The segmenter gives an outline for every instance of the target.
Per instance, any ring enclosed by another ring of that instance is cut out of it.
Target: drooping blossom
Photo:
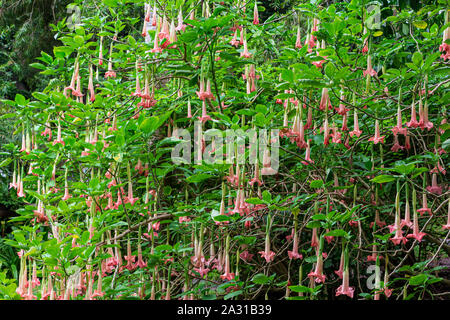
[[[297,26],[297,31],[296,40],[295,47],[299,49],[303,48],[302,47],[301,39],[300,26]]]
[[[448,211],[447,222],[446,224],[441,227],[446,230],[450,230],[450,199],[448,202]]]
[[[450,40],[450,27],[448,27],[444,30],[443,34],[443,38],[442,43],[439,47],[439,52],[442,52],[441,58],[445,60],[443,61],[450,59],[450,44],[446,43],[449,38]]]
[[[377,258],[382,259],[383,257],[378,255],[377,251],[377,247],[376,244],[373,244],[372,249],[372,254],[368,256],[367,257],[367,262],[374,261],[372,262],[376,262]]]
[[[229,249],[229,245],[230,237],[231,236],[227,235],[226,243],[225,256],[225,273],[220,276],[222,280],[226,280],[230,281],[234,279],[235,275],[235,274],[230,272],[230,264]]]
[[[407,238],[413,238],[420,242],[422,241],[422,238],[427,234],[425,233],[420,231],[418,223],[418,218],[417,211],[414,211],[414,216],[413,229],[413,233],[407,235]]]
[[[380,143],[378,142],[384,143],[384,136],[380,136],[379,120],[377,119],[376,118],[375,125],[375,133],[373,137],[369,138],[368,142],[369,141],[373,141],[374,143],[375,144]]]
[[[266,233],[265,244],[265,250],[257,253],[261,254],[261,257],[265,259],[267,263],[268,263],[274,260],[275,254],[274,252],[270,250],[270,238],[268,230]]]
[[[328,91],[328,88],[324,87],[322,90],[321,101],[320,99],[319,109],[323,111],[324,110],[328,107],[328,110],[332,110],[333,106],[332,108],[331,102]]]
[[[369,54],[367,57],[367,69],[363,72],[363,76],[365,77],[368,76],[375,77],[377,74],[377,72],[372,68],[371,57]]]
[[[248,50],[247,41],[247,37],[245,33],[244,35],[244,39],[243,46],[244,46],[243,50],[240,55],[241,57],[248,58],[252,57],[252,55]],[[244,29],[242,32],[241,30],[241,34],[246,32],[245,31]]]
[[[426,100],[424,105],[423,106],[421,99],[419,101],[419,118],[420,116],[419,122],[419,126],[422,130],[427,129],[428,131],[432,129],[433,127],[433,123],[428,120],[428,103]]]
[[[315,162],[310,158],[311,149],[310,145],[311,139],[308,139],[307,144],[305,158],[305,160],[300,162],[305,165],[308,165]]]
[[[131,247],[131,243],[130,240],[128,240],[127,245],[127,255],[123,258],[127,261],[127,265],[124,267],[130,271],[133,271],[136,267],[136,265],[134,265],[135,259],[136,261],[136,256],[132,255]]]
[[[260,176],[259,161],[256,161],[254,174],[254,178],[253,179],[249,181],[249,185],[253,186],[255,183],[259,185],[257,186],[261,186],[262,184],[262,180],[261,182]]]
[[[405,244],[407,242],[407,238],[403,236],[403,234],[400,219],[401,221],[400,212],[400,205],[399,201],[400,196],[399,193],[399,188],[398,188],[396,197],[395,206],[396,210],[395,221],[395,235],[394,237],[390,239],[395,245],[399,245],[401,243]]]
[[[299,239],[298,238],[298,232],[295,232],[294,230],[294,234],[293,247],[292,251],[288,251],[289,260],[290,259],[303,259],[303,255],[298,252]],[[294,229],[296,229],[295,227]]]
[[[95,93],[93,83],[93,76],[92,65],[90,65],[89,68],[89,78],[88,87],[90,99],[88,99],[92,102],[96,101],[95,100]]]
[[[178,24],[176,28],[176,31],[184,32],[186,27],[186,24],[184,24],[183,19],[182,11],[181,8],[180,8],[178,16]]]
[[[316,250],[317,254],[316,253],[317,259],[314,271],[311,271],[308,275],[309,278],[314,280],[316,283],[324,283],[326,279],[326,277],[323,273],[323,256],[320,252],[320,250]]]
[[[430,208],[428,208],[427,200],[427,196],[425,192],[422,195],[422,208],[421,208],[417,210],[420,214],[421,216],[425,213],[428,212],[430,216],[431,214],[432,216],[432,212]]]
[[[211,118],[208,114],[207,116],[206,105],[206,103],[204,99],[202,102],[202,116],[197,118],[203,123],[204,123],[209,120],[211,120]]]
[[[413,128],[417,128],[419,126],[419,122],[417,121],[415,105],[414,98],[411,105],[411,119],[410,121],[406,123],[407,127]],[[420,104],[422,103],[420,102],[419,102]]]
[[[337,288],[336,292],[336,296],[342,295],[346,295],[351,298],[353,298],[354,294],[354,288],[349,286],[349,277],[348,262],[347,262],[344,268],[342,280],[343,280],[342,285]]]
[[[427,186],[426,190],[431,193],[438,194],[436,195],[441,195],[442,193],[442,187],[437,184],[437,173],[433,173],[432,176],[432,184],[431,186]]]
[[[105,74],[105,78],[116,78],[116,74],[114,70],[113,71],[112,62],[112,57],[113,43],[111,43],[110,48],[108,64],[108,69],[106,73]]]
[[[350,132],[349,133],[350,137],[354,137],[352,136],[356,135],[354,136],[359,137],[360,136],[362,132],[359,128],[359,124],[357,112],[356,108],[354,108],[354,130]]]
[[[257,1],[255,1],[254,9],[253,20],[253,24],[255,25],[259,25],[260,21],[259,20],[259,16],[257,4]]]
[[[398,138],[398,136],[396,135],[394,135],[394,143],[392,147],[391,146],[391,151],[396,152],[400,150],[406,149],[405,148],[405,147],[400,145]]]
[[[400,133],[406,136],[407,130],[407,129],[402,127],[402,118],[400,104],[398,105],[397,116],[397,125],[395,126],[391,129],[393,132],[395,136]]]

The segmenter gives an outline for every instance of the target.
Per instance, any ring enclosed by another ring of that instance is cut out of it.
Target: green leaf
[[[270,278],[265,275],[261,273],[259,273],[254,276],[251,281],[256,284],[265,284],[269,282],[270,280]]]
[[[238,290],[233,292],[232,292],[224,296],[224,300],[227,300],[240,295],[244,292],[242,290]]]
[[[32,63],[31,62],[30,67],[37,69],[45,70],[47,67],[44,65],[40,63]]]
[[[272,197],[269,191],[265,190],[262,193],[262,197],[265,202],[270,203],[271,203],[272,199]]]
[[[117,7],[118,5],[118,0],[102,0],[102,2],[106,5],[110,7]]]
[[[415,286],[420,285],[425,283],[428,278],[429,277],[425,274],[421,274],[414,276],[409,279],[409,284]]]
[[[385,183],[394,181],[396,178],[392,176],[388,175],[380,175],[370,180],[373,182],[378,183]]]
[[[149,134],[155,130],[157,126],[159,121],[159,117],[155,116],[151,116],[153,117],[147,118],[140,124],[139,129],[143,131],[144,133]]]
[[[419,67],[421,67],[423,64],[423,57],[421,53],[419,52],[415,52],[412,57],[412,60],[415,65]]]
[[[319,180],[314,180],[310,182],[310,188],[314,188],[313,189],[317,188],[321,188],[323,185],[324,184],[322,180],[321,179]]]
[[[289,69],[284,69],[281,74],[282,80],[286,81],[290,83],[294,83],[294,79],[295,80],[293,71]]]
[[[329,232],[328,232],[323,236],[329,236],[344,237],[348,237],[349,234],[345,231],[341,229],[336,229],[338,230],[333,230]]]
[[[415,21],[414,20],[413,25],[416,27],[420,29],[425,29],[427,27],[427,23],[424,21]]]
[[[200,174],[195,174],[186,178],[186,181],[190,183],[196,183],[201,182],[214,176],[204,173],[198,173]]]
[[[24,106],[26,105],[26,100],[24,96],[20,94],[16,94],[15,98],[15,102],[19,105]]]
[[[297,285],[293,286],[289,286],[289,289],[294,292],[299,293],[313,293],[314,291],[313,289],[305,286],[300,285]]]
[[[10,158],[8,158],[6,159],[1,162],[0,163],[0,167],[4,167],[8,165],[12,162],[12,159]]]

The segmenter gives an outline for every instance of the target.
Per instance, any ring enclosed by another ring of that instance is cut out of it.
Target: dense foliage
[[[411,7],[408,2],[371,1],[196,1],[80,0],[58,9],[62,17],[41,23],[51,26],[52,50],[45,50],[30,65],[48,82],[30,96],[22,92],[3,100],[1,120],[14,140],[2,144],[0,169],[12,173],[7,185],[13,201],[23,201],[17,216],[11,219],[12,233],[0,242],[11,262],[0,270],[0,299],[20,299],[422,299],[449,298],[443,292],[449,285],[450,194],[446,172],[450,139],[447,108],[449,97],[450,23],[446,1],[432,1]],[[228,129],[249,134],[219,144]],[[190,161],[181,161],[178,151]],[[220,161],[225,153],[231,161]]]

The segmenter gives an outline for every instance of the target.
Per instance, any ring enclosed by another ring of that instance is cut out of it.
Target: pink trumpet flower
[[[113,72],[112,61],[112,55],[113,43],[111,43],[110,48],[109,57],[108,66],[108,70],[105,74],[105,78],[111,77],[112,78],[116,78],[116,74],[114,70]]]
[[[329,145],[329,140],[330,136],[329,129],[328,121],[328,117],[325,117],[325,120],[323,128],[324,134],[324,144],[325,146]]]
[[[398,136],[396,135],[394,135],[394,143],[392,147],[391,146],[391,151],[396,152],[400,150],[406,149],[405,148],[405,147],[400,145],[398,138]]]
[[[371,61],[371,57],[369,54],[367,57],[367,68],[363,73],[363,75],[364,77],[368,75],[373,77],[377,75],[377,73],[372,67]]]
[[[345,108],[345,106],[343,102],[342,102],[339,105],[339,106],[336,110],[338,114],[343,116],[347,115],[347,112],[351,109]],[[345,100],[344,99],[344,95],[342,93],[340,99],[341,101]]]
[[[313,228],[312,232],[311,247],[316,247],[316,249],[319,245],[319,241],[317,233],[317,228]]]
[[[187,107],[187,118],[192,118],[192,112],[190,100],[188,100]]]
[[[413,128],[417,128],[419,126],[419,122],[417,121],[415,105],[414,100],[411,105],[411,119],[410,121],[406,123],[407,127]]]
[[[136,60],[136,85],[135,92],[132,93],[131,96],[141,96],[142,94],[140,86],[139,76],[138,69],[138,64]]]
[[[428,212],[431,216],[432,214],[432,212],[430,208],[428,208],[427,201],[427,196],[425,192],[424,192],[422,196],[422,208],[418,209],[417,212],[419,212],[422,217],[423,213]]]
[[[437,175],[438,174],[434,173],[432,175],[432,184],[431,186],[427,186],[427,188],[426,188],[428,192],[433,193],[439,195],[443,194],[442,193],[442,187],[437,185]]]
[[[346,113],[343,115],[342,124],[341,131],[347,131],[349,130],[347,126],[348,118],[348,113]]]
[[[299,49],[303,48],[302,47],[301,39],[300,26],[298,26],[297,29],[297,33],[295,47]]]
[[[63,145],[65,145],[65,143],[62,139],[61,134],[62,136],[61,129],[61,125],[59,120],[58,123],[57,136],[56,140],[53,141],[53,145],[57,145],[55,144],[59,143]]]
[[[328,110],[332,110],[332,107],[331,102],[329,96],[328,90],[326,87],[322,89],[322,93],[320,102],[319,107],[319,109],[323,111],[327,106],[328,108]]]
[[[238,30],[236,27],[236,29],[233,36],[232,40],[230,42],[231,45],[236,47],[237,48],[239,46],[240,42],[237,38],[237,34]]]
[[[396,203],[395,208],[396,206],[395,224],[391,229],[390,233],[391,232],[395,229],[395,235],[394,237],[390,239],[395,245],[399,245],[401,243],[405,244],[407,242],[407,238],[403,236],[403,234],[400,219],[401,221],[400,214],[400,210],[399,205],[400,207],[399,200],[400,196],[398,190],[397,193],[395,203]]]
[[[369,141],[373,141],[375,145],[376,144],[380,142],[383,143],[384,143],[384,136],[380,136],[380,131],[378,118],[375,122],[375,135],[367,140]]]
[[[352,136],[356,135],[354,136],[359,137],[360,136],[362,132],[359,128],[359,124],[357,112],[356,108],[354,108],[354,130],[350,132],[349,133],[350,137],[354,137]]]
[[[259,162],[257,161],[255,165],[254,179],[250,180],[249,185],[253,186],[256,182],[260,187],[262,185],[262,181],[260,179],[260,175]]]
[[[239,255],[241,259],[245,261],[246,262],[247,262],[251,261],[254,255],[248,252],[248,250],[243,251],[240,255]]]
[[[134,267],[137,268],[137,267],[141,268],[145,268],[147,266],[147,262],[144,261],[142,257],[142,254],[141,245],[142,244],[138,243],[138,260]]]
[[[259,25],[260,21],[259,20],[259,16],[258,12],[257,1],[255,1],[254,9],[253,22],[254,25]]]
[[[308,275],[309,278],[315,280],[315,282],[320,283],[324,283],[326,279],[326,277],[323,273],[323,255],[321,254],[319,254],[319,250],[317,250],[317,260],[316,265],[314,271],[311,271]]]
[[[308,165],[315,162],[310,158],[311,149],[310,145],[311,139],[308,139],[307,144],[305,158],[305,160],[300,162],[305,165]]]
[[[196,93],[199,99],[201,100],[205,100],[206,96],[206,92],[204,86],[205,88],[204,81],[203,77],[201,77],[200,80],[199,87],[199,91],[196,91]]]
[[[207,81],[206,90],[204,94],[204,98],[211,100],[215,100],[215,98],[213,94],[212,93],[211,88],[211,84],[209,78]]]
[[[90,299],[93,299],[99,297],[103,297],[105,294],[106,293],[102,291],[102,278],[101,273],[100,271],[98,275],[97,286],[97,290],[94,290],[93,294],[90,297]]]
[[[103,36],[100,36],[99,53],[99,59],[98,63],[99,65],[103,65]]]
[[[68,199],[72,197],[69,193],[68,183],[66,179],[65,184],[65,191],[64,195],[62,199],[63,201],[67,201]]]
[[[127,262],[127,264],[125,268],[129,270],[129,271],[133,271],[136,267],[134,264],[135,260],[136,260],[136,256],[133,256],[131,250],[131,243],[132,242],[128,241],[127,248],[127,255],[123,257]]]
[[[249,58],[253,56],[252,55],[248,50],[247,43],[247,38],[245,34],[244,37],[244,41],[243,43],[244,47],[243,51],[242,51],[240,56],[245,58]],[[245,31],[241,31],[241,36],[244,32]]]
[[[157,17],[158,19],[157,12],[157,8],[155,3],[153,11],[152,23],[152,26],[156,27],[157,25]]]
[[[337,276],[338,274],[338,276],[341,280],[343,277],[345,258],[344,251],[342,251],[340,261],[340,265],[338,270],[334,271]]]
[[[292,251],[288,251],[289,260],[290,259],[303,259],[303,258],[302,254],[299,254],[298,249],[299,240],[298,239],[298,232],[295,232],[294,234],[293,247]]]
[[[205,100],[203,100],[202,105],[202,116],[197,118],[203,123],[204,123],[209,120],[212,120],[210,116],[208,115],[207,114],[206,108],[206,104]]]
[[[343,134],[338,131],[336,126],[334,122],[332,128],[332,135],[331,133],[332,141],[333,143],[337,143],[338,144],[342,142],[341,139],[342,135]]]
[[[372,249],[372,254],[368,256],[367,257],[367,262],[374,261],[372,262],[376,262],[377,257],[379,257],[381,259],[383,258],[377,254],[377,248],[376,244],[373,244]]]
[[[413,238],[421,242],[423,237],[427,234],[425,233],[420,231],[418,223],[418,218],[417,211],[414,212],[414,217],[413,232],[412,234],[408,234],[407,237],[408,238]]]
[[[400,105],[398,105],[397,118],[397,125],[392,128],[391,130],[393,131],[394,135],[397,135],[398,133],[402,134],[406,136],[407,132],[407,130],[406,128],[402,128],[402,118]]]
[[[147,5],[147,8],[144,20],[147,22],[150,22],[151,10],[151,6],[149,5]]]
[[[184,32],[186,28],[186,24],[184,24],[183,19],[182,11],[181,8],[180,8],[178,16],[178,24],[176,28],[176,31]]]
[[[265,245],[265,250],[257,253],[261,254],[261,257],[265,259],[267,263],[268,263],[274,260],[275,254],[274,252],[270,250],[270,238],[269,233],[266,234]]]
[[[422,104],[421,100],[419,100],[419,117],[420,115],[419,123],[419,127],[423,130],[426,128],[428,131],[432,129],[433,127],[433,123],[428,120],[428,104],[426,100],[424,107]]]
[[[91,102],[94,102],[95,100],[95,93],[93,83],[93,76],[92,65],[90,65],[89,68],[89,78],[88,87],[90,99]]]
[[[342,295],[346,295],[351,298],[353,298],[354,294],[354,288],[349,286],[349,275],[348,266],[343,272],[343,281],[342,285],[338,287],[338,288],[336,291],[336,296]]]
[[[162,49],[159,45],[159,40],[157,35],[155,35],[154,42],[154,46],[150,51],[153,53],[162,53]]]
[[[447,27],[444,31],[443,35],[443,39],[442,43],[439,47],[439,52],[442,52],[442,54],[440,57],[445,60],[443,61],[450,59],[450,44],[446,43],[449,38],[450,40],[450,27]]]
[[[442,228],[446,230],[450,230],[450,201],[448,201],[448,209],[447,224],[442,226]]]
[[[230,281],[234,279],[235,278],[235,274],[230,272],[230,266],[229,247],[229,236],[228,236],[226,241],[225,260],[225,273],[220,276],[222,280],[226,280]]]
[[[410,210],[409,201],[406,201],[405,208],[405,219],[402,219],[401,223],[401,227],[405,226],[409,227],[413,226],[413,224],[410,218]]]

